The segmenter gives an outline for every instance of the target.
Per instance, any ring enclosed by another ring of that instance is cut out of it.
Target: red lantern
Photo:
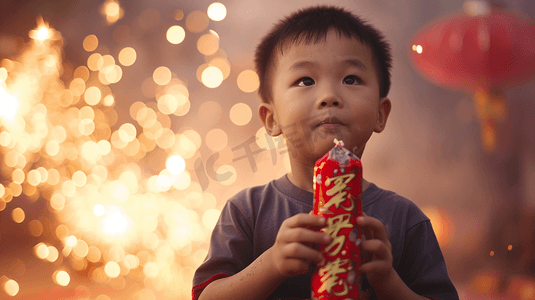
[[[425,77],[431,81],[447,88],[467,91],[474,94],[477,113],[482,122],[482,136],[485,147],[491,151],[495,146],[495,122],[505,119],[506,113],[506,106],[502,96],[502,90],[505,86],[525,80],[535,74],[535,22],[526,16],[491,7],[486,2],[478,1],[466,1],[465,6],[465,12],[458,13],[444,17],[426,27],[413,38],[411,57],[415,68]]]

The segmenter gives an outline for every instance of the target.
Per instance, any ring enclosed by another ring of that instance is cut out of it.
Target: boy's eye
[[[361,82],[360,78],[357,78],[359,77],[353,75],[349,75],[343,79],[343,83],[346,84],[351,85],[360,84]]]
[[[297,85],[300,86],[310,86],[314,84],[315,83],[313,79],[309,77],[303,77],[297,81]]]

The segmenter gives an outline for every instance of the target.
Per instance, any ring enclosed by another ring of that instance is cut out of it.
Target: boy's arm
[[[327,234],[310,228],[322,228],[325,224],[325,219],[316,215],[300,213],[287,219],[281,225],[274,245],[262,254],[248,266],[241,271],[232,276],[216,280],[207,285],[200,295],[199,300],[218,299],[267,299],[286,278],[308,273],[312,263],[319,263],[323,258],[321,252],[312,248],[309,244],[328,244],[332,238]]]
[[[232,276],[216,280],[209,284],[200,295],[199,300],[214,299],[264,299],[268,297],[284,280],[273,267],[271,255],[272,249],[270,248],[261,255],[247,267],[240,272]]]
[[[359,225],[368,230],[363,230],[366,238],[362,245],[363,253],[363,263],[360,269],[367,277],[370,284],[373,288],[378,299],[433,299],[435,298],[421,296],[417,294],[407,286],[393,267],[392,247],[389,241],[383,224],[379,220],[365,215],[357,219]]]

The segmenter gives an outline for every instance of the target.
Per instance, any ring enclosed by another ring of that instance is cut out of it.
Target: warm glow
[[[49,38],[50,36],[50,32],[47,26],[42,26],[37,29],[37,33],[36,38],[39,40],[43,41]]]
[[[107,0],[102,4],[101,9],[101,13],[105,16],[108,23],[109,24],[115,23],[117,21],[123,16],[124,12],[122,8],[120,6],[118,1],[112,0]]]
[[[119,52],[118,59],[120,63],[124,66],[130,66],[134,64],[136,60],[137,56],[135,49],[131,47],[125,47]]]
[[[219,86],[231,74],[231,65],[221,43],[227,39],[208,26],[226,17],[226,7],[220,3],[212,3],[207,11],[180,10],[163,11],[152,8],[135,10],[129,22],[117,22],[125,13],[121,7],[127,1],[105,0],[99,3],[101,13],[89,24],[82,24],[87,30],[76,43],[63,40],[60,34],[39,19],[35,29],[30,31],[30,42],[16,36],[7,38],[8,57],[0,59],[0,160],[3,181],[0,185],[0,209],[21,233],[21,240],[36,240],[29,246],[32,259],[44,265],[42,270],[52,270],[47,274],[30,267],[30,262],[17,259],[6,261],[9,272],[0,278],[0,292],[8,296],[46,298],[73,291],[79,298],[90,286],[102,286],[101,291],[90,296],[97,300],[110,300],[115,292],[127,299],[184,299],[191,296],[191,282],[195,269],[206,255],[205,244],[220,213],[221,203],[227,196],[217,188],[234,189],[238,170],[230,166],[233,157],[231,149],[241,141],[230,142],[232,126],[251,124],[251,108],[244,102],[225,107],[218,99],[202,93]],[[179,65],[164,58],[147,72],[149,53],[135,51],[146,36],[165,34],[169,42],[158,46],[180,61]],[[42,295],[33,287],[28,287],[23,277],[54,285]],[[189,87],[199,89],[198,82],[191,83],[186,73],[198,67],[195,77],[203,84],[191,100]],[[202,171],[209,171],[210,193],[198,182]],[[206,162],[214,150],[222,155],[212,166]],[[174,46],[185,42],[186,30],[192,35],[188,45]],[[199,51],[197,56],[188,56],[190,45]],[[80,52],[82,61],[67,56]],[[162,25],[173,17],[177,25]],[[192,120],[201,127],[194,129],[187,124]],[[6,277],[12,276],[21,283],[21,292],[17,282]],[[130,101],[134,102],[127,112],[124,107]],[[65,52],[65,44],[75,48]],[[202,158],[203,168],[195,163]],[[129,81],[117,85],[123,78]]]
[[[85,257],[88,253],[88,245],[85,241],[81,240],[78,240],[76,245],[73,248],[73,253],[77,256],[81,258]]]
[[[202,32],[204,30],[208,27],[210,18],[209,20],[208,16],[203,12],[201,11],[191,11],[186,18],[186,28],[190,31],[196,33]]]
[[[13,220],[17,223],[21,223],[24,221],[25,217],[25,213],[19,206],[12,211],[12,216]]]
[[[226,134],[224,130],[218,128],[214,128],[207,133],[205,140],[207,147],[213,151],[213,152],[217,152],[221,150],[227,146],[228,140],[227,134]]]
[[[75,246],[78,240],[74,235],[71,235],[67,237],[65,241],[65,245],[72,248],[73,247]]]
[[[161,85],[165,85],[169,83],[171,79],[172,75],[170,69],[164,66],[159,67],[154,70],[153,74],[153,79],[156,84]]]
[[[446,245],[450,243],[453,237],[455,229],[453,223],[451,219],[446,212],[442,209],[437,207],[423,207],[422,210],[430,220],[438,241],[441,246]]]
[[[6,293],[10,296],[14,296],[18,294],[19,290],[19,286],[17,282],[15,280],[9,279],[4,284],[4,289]]]
[[[182,20],[184,16],[184,12],[181,10],[177,10],[173,12],[173,18],[178,21]]]
[[[167,31],[166,36],[167,40],[172,44],[180,44],[185,38],[185,31],[182,26],[175,25],[170,27]]]
[[[104,64],[104,60],[102,55],[98,53],[94,53],[90,55],[87,61],[87,65],[90,71],[97,71],[101,69],[102,68]]]
[[[210,230],[213,230],[216,224],[221,212],[219,210],[215,209],[209,209],[203,214],[202,218],[202,222],[205,227]]]
[[[105,211],[105,209],[103,205],[101,204],[96,204],[93,208],[93,212],[95,216],[99,217],[104,215]]]
[[[86,36],[83,41],[83,47],[85,51],[90,52],[94,51],[98,46],[98,39],[95,34],[91,34],[87,36]]]
[[[58,285],[63,286],[67,286],[70,282],[70,275],[65,271],[58,271],[54,273],[54,280]]]
[[[207,56],[216,53],[219,47],[219,39],[213,34],[204,34],[198,39],[197,44],[197,48],[199,52]]]
[[[255,71],[251,70],[243,70],[238,76],[237,80],[237,84],[240,90],[244,92],[249,93],[253,92],[257,90],[259,86],[259,78]]]
[[[34,247],[34,251],[36,256],[41,259],[46,259],[46,258],[49,254],[49,250],[47,246],[43,243],[40,243]]]
[[[219,21],[223,20],[226,16],[227,11],[225,6],[221,3],[218,2],[214,2],[209,6],[207,10],[207,14],[209,18],[215,21]]]
[[[169,172],[174,175],[177,175],[181,173],[185,170],[185,162],[183,158],[181,156],[177,155],[173,155],[168,158],[166,162],[166,167]]]
[[[0,86],[0,118],[6,118],[6,119],[11,121],[15,118],[19,108],[19,103],[16,98],[9,94],[5,89]]]
[[[231,67],[230,63],[226,58],[218,57],[214,57],[208,64],[208,66],[212,66],[216,67],[221,70],[221,71],[223,74],[223,79],[225,79],[230,75]]]
[[[111,278],[116,278],[119,276],[120,272],[120,266],[116,263],[118,262],[111,261],[106,264],[104,269],[107,276]]]
[[[107,212],[102,221],[102,230],[106,235],[110,235],[112,236],[124,234],[128,229],[129,226],[127,218],[121,210],[121,209],[113,205]]]
[[[48,254],[46,258],[46,260],[50,262],[54,262],[58,259],[59,255],[59,251],[53,246],[49,246],[48,249]]]
[[[252,117],[252,111],[250,107],[246,104],[244,103],[238,103],[234,105],[233,105],[231,109],[230,110],[230,118],[233,123],[239,126],[241,126],[245,125],[249,123]]]
[[[87,88],[84,94],[84,98],[87,104],[90,105],[96,105],[100,102],[101,98],[101,92],[99,88],[94,86]]]
[[[201,79],[203,84],[207,87],[211,88],[215,88],[219,86],[222,82],[223,80],[223,76],[222,72],[218,68],[213,66],[209,66],[202,72]]]

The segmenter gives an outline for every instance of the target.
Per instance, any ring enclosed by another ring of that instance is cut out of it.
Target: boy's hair
[[[385,97],[388,93],[391,85],[390,72],[392,61],[390,47],[380,32],[351,13],[341,8],[330,6],[315,6],[298,11],[279,22],[262,40],[256,49],[255,58],[255,64],[260,83],[259,92],[262,101],[267,103],[272,100],[272,79],[276,58],[276,48],[282,56],[284,46],[289,42],[296,44],[304,41],[306,44],[317,43],[322,39],[326,38],[328,30],[332,28],[336,30],[339,36],[343,35],[349,38],[353,38],[370,47],[373,60],[378,76],[380,98]]]

